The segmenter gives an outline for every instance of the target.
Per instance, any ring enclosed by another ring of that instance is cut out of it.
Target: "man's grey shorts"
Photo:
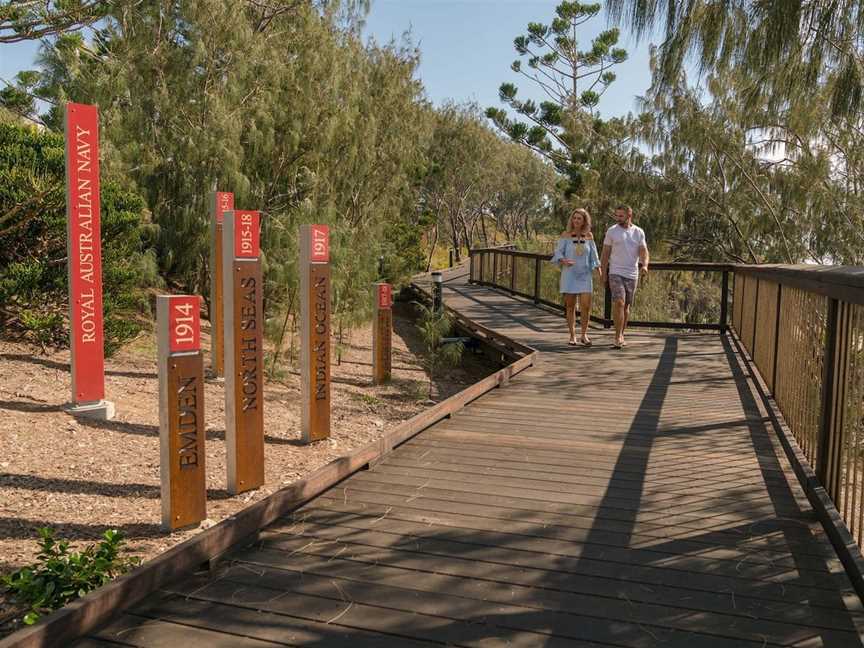
[[[611,297],[613,301],[623,300],[626,305],[632,305],[636,293],[638,280],[634,278],[629,278],[614,274],[609,274],[609,284],[611,293]]]

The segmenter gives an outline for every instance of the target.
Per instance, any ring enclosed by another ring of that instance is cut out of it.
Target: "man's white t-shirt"
[[[644,231],[640,227],[631,224],[628,228],[615,224],[606,231],[603,246],[611,246],[611,252],[608,271],[610,275],[614,274],[628,278],[638,279],[638,265],[640,248],[647,245]]]

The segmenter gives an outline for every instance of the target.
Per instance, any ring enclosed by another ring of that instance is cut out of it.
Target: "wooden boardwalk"
[[[595,347],[589,350],[567,347],[561,317],[457,278],[447,282],[446,302],[471,318],[542,351],[537,365],[400,447],[372,470],[361,471],[296,512],[263,530],[254,545],[234,552],[215,573],[190,576],[156,593],[76,646],[264,647],[277,645],[364,648],[439,646],[569,647],[574,646],[678,647],[861,646],[862,606],[793,475],[731,343],[717,334],[630,333],[628,348],[615,352],[608,332],[594,333]]]

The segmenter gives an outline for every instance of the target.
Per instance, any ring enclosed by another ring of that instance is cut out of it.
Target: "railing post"
[[[604,278],[604,328],[611,328],[612,324],[612,304],[611,293],[607,274]]]
[[[780,331],[782,296],[782,285],[778,281],[777,288],[776,313],[775,322],[774,347],[772,375],[772,379],[771,383],[773,395],[776,400],[777,386],[777,371]]]
[[[534,286],[533,299],[535,304],[540,304],[540,295],[541,273],[541,260],[538,255],[535,259],[535,269]]]
[[[756,276],[756,286],[753,310],[753,322],[751,342],[751,347],[749,350],[750,356],[755,365],[755,356],[756,332],[758,320],[759,291],[761,280]]]
[[[516,255],[510,255],[510,264],[511,268],[510,281],[510,290],[511,294],[515,293],[516,275]]]
[[[725,334],[728,329],[727,320],[728,298],[728,270],[722,271],[721,292],[720,328],[721,334]]]
[[[469,283],[474,283],[475,261],[474,262],[475,254],[473,250],[469,249]]]
[[[828,302],[823,363],[821,411],[819,435],[817,450],[817,460],[816,475],[819,481],[823,486],[826,484],[829,461],[829,448],[834,426],[834,407],[835,389],[834,380],[836,369],[837,328],[839,304],[838,299],[829,299]]]
[[[449,251],[449,268],[452,268],[454,259],[453,258],[453,250],[452,247]],[[470,255],[470,249],[469,251],[469,257]]]
[[[484,273],[485,259],[486,251],[479,253],[479,284],[482,285],[484,284]]]
[[[498,273],[498,253],[495,251],[492,252],[493,258],[493,268],[492,285],[497,287]]]

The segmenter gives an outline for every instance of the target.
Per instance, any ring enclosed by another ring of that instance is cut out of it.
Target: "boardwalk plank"
[[[431,614],[470,620],[492,616],[512,616],[518,628],[531,629],[520,619],[532,617],[530,610],[542,610],[567,615],[566,624],[556,617],[549,617],[548,625],[557,633],[567,626],[572,637],[574,622],[590,625],[611,621],[623,620],[663,631],[671,630],[759,642],[766,636],[769,642],[795,641],[814,636],[808,625],[792,620],[794,612],[781,621],[756,614],[755,610],[768,612],[767,606],[754,606],[752,601],[735,601],[735,605],[747,605],[747,612],[734,609],[730,596],[702,595],[701,602],[711,601],[720,609],[693,609],[692,592],[677,591],[678,603],[632,600],[619,592],[614,596],[555,592],[538,587],[528,587],[456,578],[433,573],[421,578],[408,570],[386,568],[371,581],[368,570],[356,564],[348,567],[344,563],[301,561],[296,557],[261,552],[254,564],[268,566],[277,570],[255,573],[243,564],[233,566],[220,574],[221,579],[305,592],[329,598],[340,591],[355,602],[371,602]],[[824,637],[835,643],[854,640],[854,629],[847,620],[826,613],[820,620],[826,622]],[[586,637],[605,641],[609,639],[594,632]],[[294,572],[294,584],[285,572]],[[690,639],[702,645],[703,637]],[[641,627],[637,633],[641,639],[643,632]],[[621,636],[614,640],[625,644]]]
[[[292,514],[262,530],[253,544],[235,550],[216,573],[196,575],[171,585],[93,635],[91,645],[201,645],[417,648],[423,646],[641,648],[739,646],[861,647],[864,610],[797,481],[728,343],[716,334],[634,332],[626,350],[611,350],[609,332],[598,330],[592,350],[567,348],[561,317],[456,277],[446,283],[448,303],[476,321],[542,351],[535,366],[402,445],[374,468],[356,474]]]

